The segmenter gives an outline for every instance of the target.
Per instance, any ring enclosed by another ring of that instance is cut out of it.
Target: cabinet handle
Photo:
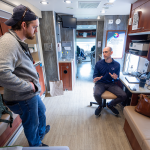
[[[64,70],[64,74],[67,74],[67,70]]]

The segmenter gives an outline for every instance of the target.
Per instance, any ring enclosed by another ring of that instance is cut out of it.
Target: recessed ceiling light
[[[98,16],[97,19],[100,19],[100,16]]]
[[[99,12],[104,13],[107,12],[103,9],[103,10]]]
[[[50,3],[46,1],[45,1],[41,1],[40,3],[44,5],[46,5]]]
[[[64,2],[68,3],[72,3],[72,1],[68,0],[64,0]]]
[[[112,3],[116,1],[117,0],[108,0],[109,3]]]

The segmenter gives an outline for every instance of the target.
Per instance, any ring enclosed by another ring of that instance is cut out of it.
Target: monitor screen
[[[71,28],[76,29],[77,19],[73,17],[67,16],[62,16],[62,27],[65,28]]]

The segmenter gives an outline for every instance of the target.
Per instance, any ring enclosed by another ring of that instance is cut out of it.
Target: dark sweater
[[[97,84],[99,82],[106,83],[110,83],[114,82],[114,80],[109,74],[109,73],[113,74],[114,73],[118,75],[119,78],[120,68],[120,64],[113,59],[112,58],[112,62],[110,63],[106,63],[104,58],[103,60],[102,60],[98,61],[95,66],[93,78],[94,80],[94,78],[103,76],[98,82],[97,80]]]

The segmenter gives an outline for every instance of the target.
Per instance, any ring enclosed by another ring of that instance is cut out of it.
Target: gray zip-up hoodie
[[[29,99],[40,93],[41,89],[39,81],[36,70],[31,59],[25,53],[26,51],[22,48],[21,44],[27,46],[27,44],[21,41],[19,37],[17,35],[13,30],[8,30],[10,31],[4,34],[0,39],[0,86],[4,87],[4,97],[3,95],[4,100],[9,101],[21,101]],[[33,92],[33,88],[30,82],[31,82],[35,85],[36,91],[37,92]]]

